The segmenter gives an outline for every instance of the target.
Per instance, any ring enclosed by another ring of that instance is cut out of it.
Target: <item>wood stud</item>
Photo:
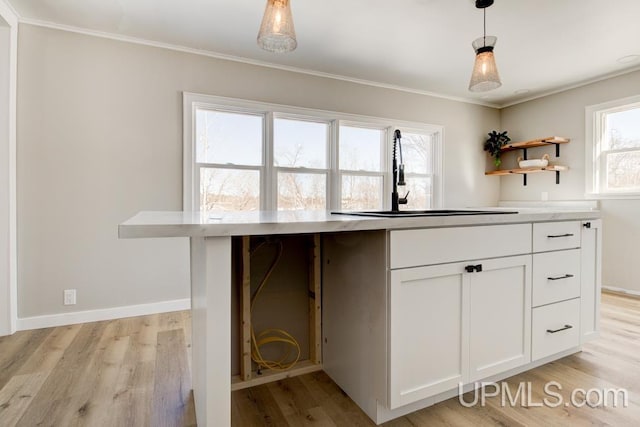
[[[315,234],[310,237],[311,242],[309,253],[309,278],[308,282],[309,290],[309,358],[313,363],[320,364],[322,361],[322,351],[321,342],[322,338],[321,319],[321,267],[320,238],[320,234]]]
[[[250,264],[250,236],[243,236],[241,246],[242,271],[241,306],[241,348],[241,357],[240,374],[242,379],[246,381],[250,380],[252,376],[251,343],[251,313],[250,309],[251,289]]]

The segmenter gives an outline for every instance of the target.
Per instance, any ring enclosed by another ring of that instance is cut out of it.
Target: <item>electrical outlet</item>
[[[76,289],[66,289],[68,290],[64,290],[64,305],[75,305],[76,303]]]

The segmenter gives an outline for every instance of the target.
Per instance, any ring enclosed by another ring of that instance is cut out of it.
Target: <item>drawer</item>
[[[579,346],[579,334],[580,298],[569,300],[532,309],[532,361],[540,359],[554,354],[559,352]]]
[[[533,223],[533,252],[540,252],[576,248],[580,247],[580,238],[581,226],[579,221],[568,221],[564,222],[540,223]]]
[[[569,299],[575,298],[580,296],[580,273],[581,269],[579,249],[561,251],[540,253],[533,254],[533,292],[532,301],[534,307]]]
[[[394,230],[390,232],[390,265],[392,269],[497,257],[525,254],[531,253],[531,224],[509,224],[507,225],[460,227],[404,230]]]

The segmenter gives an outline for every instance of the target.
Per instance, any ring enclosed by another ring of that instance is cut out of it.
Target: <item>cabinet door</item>
[[[599,318],[601,291],[601,272],[602,220],[590,220],[582,222],[581,243],[581,313],[580,319],[581,331],[581,344],[598,336],[599,326]]]
[[[470,381],[476,381],[528,363],[531,359],[531,255],[521,256],[478,261],[474,264],[482,264],[482,272],[469,273],[470,324],[469,328],[470,340]]]
[[[389,408],[393,409],[457,387],[459,382],[467,382],[468,374],[468,336],[467,331],[468,317],[468,274],[464,274],[464,265],[459,263],[390,271],[390,282],[389,385]]]

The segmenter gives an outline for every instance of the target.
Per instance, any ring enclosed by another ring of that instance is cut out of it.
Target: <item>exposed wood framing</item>
[[[314,363],[318,364],[322,363],[322,348],[321,344],[322,334],[321,322],[322,318],[321,313],[321,270],[320,235],[316,233],[310,236],[311,243],[309,253],[309,278],[308,282],[309,292],[309,360]]]
[[[308,360],[304,360],[297,363],[292,369],[284,371],[275,371],[267,369],[263,369],[260,374],[254,373],[252,378],[243,381],[238,375],[231,378],[231,390],[235,391],[280,380],[322,370],[322,365],[312,362]]]
[[[242,236],[242,246],[241,251],[242,255],[242,277],[241,300],[241,338],[240,342],[241,348],[241,353],[240,376],[245,381],[251,380],[252,376],[251,345],[251,319],[250,304],[251,292],[250,269],[250,236]]]

